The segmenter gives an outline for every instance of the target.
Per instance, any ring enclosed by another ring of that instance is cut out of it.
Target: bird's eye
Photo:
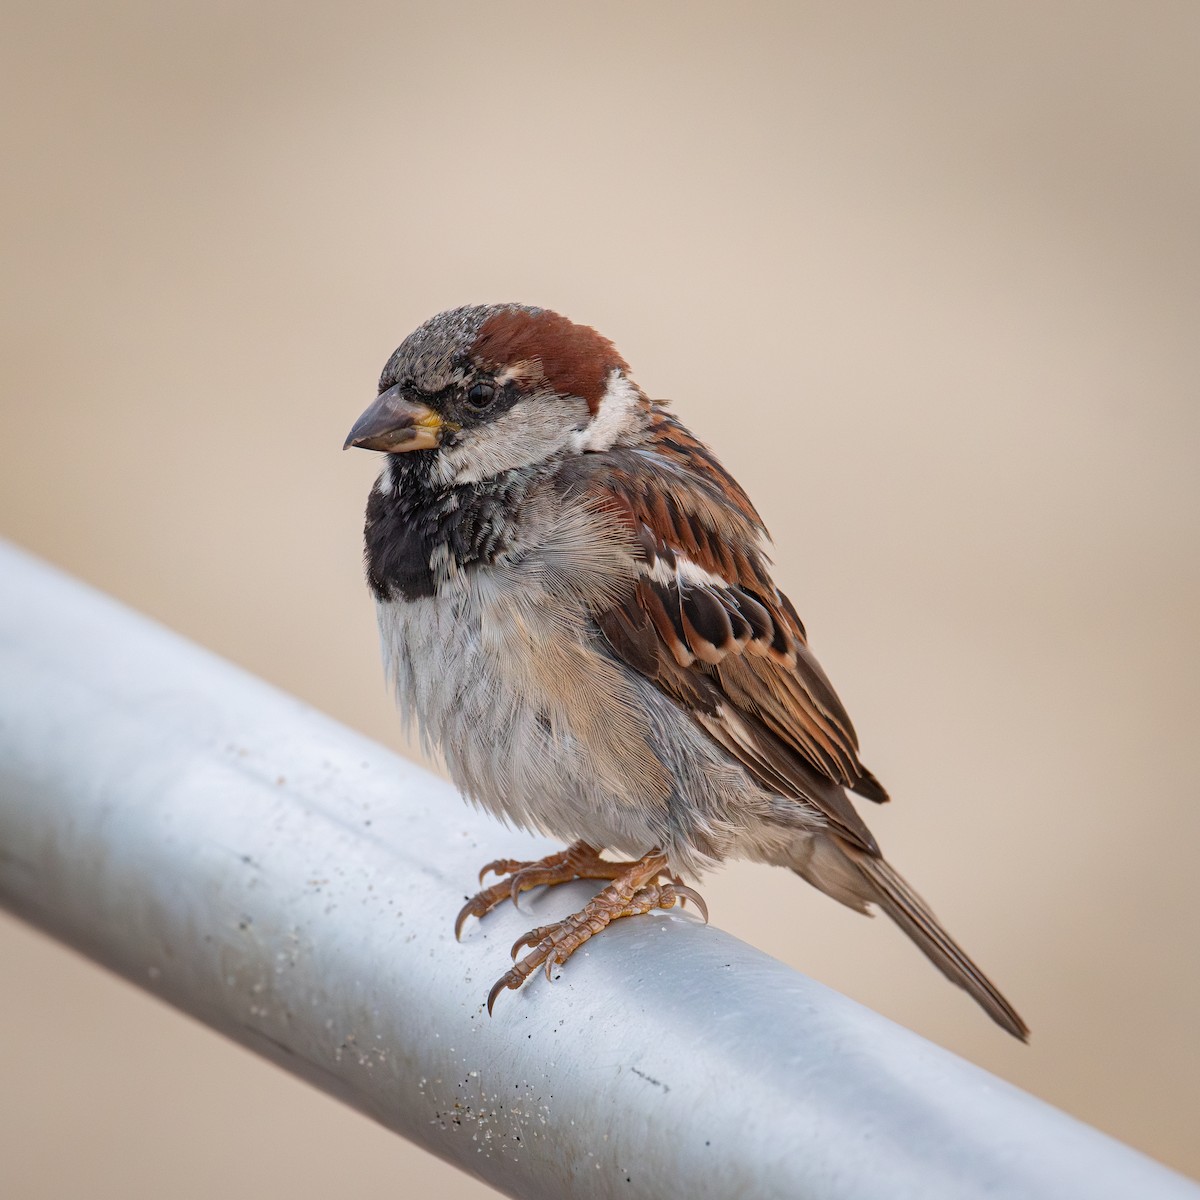
[[[481,411],[489,407],[493,401],[495,393],[494,385],[487,382],[480,382],[473,385],[467,393],[466,398],[467,403],[471,408]]]

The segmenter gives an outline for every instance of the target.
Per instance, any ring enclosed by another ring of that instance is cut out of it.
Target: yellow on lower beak
[[[437,448],[440,444],[442,431],[446,426],[440,415],[426,405],[408,399],[403,395],[400,385],[396,385],[381,394],[356,421],[345,441],[343,449],[353,446],[384,452],[395,453]]]

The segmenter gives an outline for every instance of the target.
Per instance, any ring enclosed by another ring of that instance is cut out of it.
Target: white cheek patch
[[[587,426],[572,435],[572,445],[578,452],[609,450],[624,434],[633,432],[640,424],[641,399],[637,388],[618,368],[611,372],[596,413]]]
[[[533,465],[546,460],[569,444],[576,419],[587,415],[582,399],[571,402],[578,407],[578,415],[558,397],[535,398],[521,402],[492,422],[464,433],[459,444],[444,448],[439,455],[439,465],[445,470],[449,481],[459,485],[489,479],[509,470]]]
[[[395,487],[391,460],[385,458],[383,467],[377,480],[375,487],[378,492],[385,497],[391,494]]]

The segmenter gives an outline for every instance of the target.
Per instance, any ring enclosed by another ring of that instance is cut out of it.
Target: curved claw
[[[512,959],[516,959],[518,951],[524,947],[534,948],[541,941],[547,931],[545,927],[536,927],[521,935],[514,943],[510,952]]]
[[[461,930],[468,916],[472,915],[472,909],[473,901],[469,901],[460,910],[455,920],[454,931],[456,940],[461,940]]]
[[[482,885],[484,878],[490,873],[494,873],[498,875],[506,874],[510,861],[505,859],[497,859],[487,863],[479,870],[478,881]]]
[[[493,1007],[496,999],[500,992],[508,988],[519,986],[520,980],[515,982],[510,982],[511,972],[505,974],[494,984],[489,993],[487,1000],[487,1009],[489,1017],[492,1015]]]
[[[693,889],[681,884],[673,884],[673,889],[677,896],[691,900],[696,906],[705,923],[709,923],[709,915],[706,903],[700,894]]]
[[[532,890],[525,887],[525,881],[539,870],[539,864],[534,864],[518,871],[511,877],[510,898],[514,906],[520,911],[519,902],[519,897],[524,890]]]

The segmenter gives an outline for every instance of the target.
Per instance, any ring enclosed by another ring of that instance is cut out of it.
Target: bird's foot
[[[469,900],[460,911],[455,921],[455,934],[458,938],[468,916],[481,917],[506,899],[516,902],[521,893],[540,886],[550,886],[579,879],[599,879],[610,880],[619,877],[629,864],[604,860],[594,848],[580,840],[565,850],[536,861],[496,860],[485,865],[479,873],[480,884],[490,872],[502,876],[498,882],[482,890]]]
[[[557,873],[566,868],[569,855],[581,848],[592,857],[583,863],[584,867],[601,865],[607,874],[575,874],[570,878],[605,878],[613,880],[580,911],[558,922],[531,929],[513,944],[512,953],[514,960],[522,947],[531,947],[530,951],[496,982],[488,996],[487,1007],[490,1016],[497,995],[504,989],[517,989],[539,966],[544,966],[548,980],[554,966],[563,964],[580,946],[615,920],[625,917],[644,914],[654,909],[669,909],[687,899],[693,900],[707,922],[707,908],[698,893],[676,881],[666,872],[666,855],[654,852],[633,863],[611,863],[600,859],[594,850],[580,843],[546,861],[563,859],[546,869]],[[657,882],[664,875],[667,882]]]

